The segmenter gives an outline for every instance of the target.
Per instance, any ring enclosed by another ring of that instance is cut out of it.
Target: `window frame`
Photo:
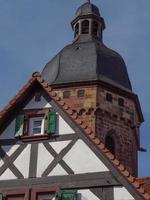
[[[31,199],[33,200],[37,200],[38,194],[50,194],[48,193],[53,194],[56,196],[56,195],[59,190],[57,187],[51,187],[49,188],[33,188],[31,192]]]
[[[29,126],[28,131],[29,129],[28,135],[31,136],[44,135],[44,128],[45,120],[43,116],[37,116],[29,118]],[[41,121],[41,127],[40,125],[41,131],[38,133],[34,133],[34,128],[37,128],[35,127],[34,126],[34,122],[36,121]]]
[[[25,111],[21,114],[25,114],[24,115],[23,135],[21,136],[15,137],[18,138],[22,141],[25,142],[44,141],[47,140],[51,137],[54,138],[54,137],[58,137],[58,134],[48,134],[48,129],[47,131],[48,125],[47,119],[48,113],[50,110],[51,112],[53,111],[49,108],[45,108],[43,109],[35,109],[29,110],[31,109],[23,110]],[[33,135],[29,133],[29,125],[30,125],[29,123],[31,118],[39,118],[37,117],[42,117],[44,119],[44,123],[43,134],[39,134]]]
[[[90,24],[89,20],[86,19],[82,21],[81,25],[82,29],[81,27],[81,33],[84,34],[89,34],[89,30]],[[86,25],[86,23],[87,23],[87,24]]]
[[[98,30],[99,26],[97,21],[95,19],[92,23],[92,35],[96,37],[98,37]]]
[[[24,200],[29,200],[30,194],[29,189],[21,189],[21,190],[7,191],[6,190],[3,194],[4,199],[7,200],[8,200],[8,198],[14,197],[18,197],[23,195],[24,196]]]

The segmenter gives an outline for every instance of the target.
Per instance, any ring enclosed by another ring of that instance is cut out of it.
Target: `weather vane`
[[[86,1],[90,3],[90,0],[88,0]]]

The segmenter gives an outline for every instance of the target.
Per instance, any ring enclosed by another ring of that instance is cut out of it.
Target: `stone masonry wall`
[[[82,120],[84,120],[88,126],[90,126],[95,133],[95,119],[96,121],[94,110],[95,112],[96,106],[96,100],[97,90],[96,86],[92,86],[90,87],[75,87],[63,88],[55,90],[64,101],[72,108],[75,113],[79,113],[78,114]],[[63,92],[65,91],[70,91],[70,97],[64,99],[63,96]],[[78,91],[80,90],[84,90],[84,96],[82,97],[78,97]]]
[[[97,136],[101,138],[105,144],[105,140],[106,136],[110,134],[114,140],[116,145],[116,156],[119,161],[134,175],[136,176],[137,174],[137,151],[136,134],[135,130],[133,128],[134,123],[137,118],[134,103],[132,100],[122,97],[116,94],[103,89],[99,87],[98,89],[97,102],[99,102],[99,109],[97,110],[96,117],[97,115],[96,122],[96,130]],[[112,102],[108,102],[106,99],[106,94],[108,93],[112,95]],[[118,98],[123,98],[124,100],[124,106],[119,106],[118,103]]]
[[[70,91],[70,95],[69,98],[65,98],[64,101],[72,108],[74,112],[78,114],[83,121],[89,126],[90,126],[97,136],[105,143],[105,137],[109,134],[113,137],[116,145],[116,151],[115,149],[117,159],[134,175],[137,176],[137,143],[136,138],[139,139],[135,130],[133,127],[137,120],[137,117],[134,102],[130,99],[126,98],[102,88],[99,86],[84,86],[80,87],[73,87],[63,88],[55,90],[63,100],[63,92],[66,91]],[[108,102],[106,99],[106,94],[108,93],[112,95],[112,102]],[[118,106],[118,98],[122,98],[124,101],[124,106]],[[84,97],[78,97],[78,90],[84,90]]]

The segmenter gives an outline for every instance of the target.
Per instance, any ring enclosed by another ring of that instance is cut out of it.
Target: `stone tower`
[[[121,163],[125,165],[130,172],[135,176],[137,176],[137,164],[138,150],[140,150],[140,140],[139,129],[140,125],[143,121],[143,117],[137,95],[133,93],[131,85],[124,60],[118,53],[105,46],[103,42],[103,32],[105,28],[105,23],[97,7],[88,1],[78,8],[76,12],[73,20],[71,23],[74,34],[74,38],[73,42],[62,49],[44,68],[42,74],[43,77],[71,107],[75,112],[79,114],[81,119],[85,121],[93,130],[98,137],[104,142],[106,146],[117,158]]]

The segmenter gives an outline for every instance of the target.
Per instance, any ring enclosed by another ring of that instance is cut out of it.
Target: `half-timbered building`
[[[141,150],[140,145],[139,125],[143,122],[143,117],[137,95],[133,93],[125,63],[120,55],[103,44],[103,31],[105,28],[105,23],[97,7],[91,3],[88,2],[79,7],[71,24],[74,31],[74,38],[73,43],[67,46],[46,65],[41,74],[37,72],[33,73],[32,77],[27,83],[0,113],[0,200],[145,200],[150,199],[149,191],[145,186],[145,181],[137,177],[138,173],[137,158],[138,151]]]

